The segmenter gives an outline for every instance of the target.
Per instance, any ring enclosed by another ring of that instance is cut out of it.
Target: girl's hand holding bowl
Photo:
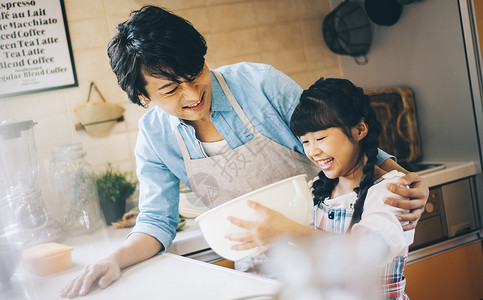
[[[241,251],[258,247],[252,255],[254,257],[264,252],[268,249],[268,244],[284,238],[291,240],[311,235],[317,232],[312,228],[293,221],[282,214],[259,203],[248,200],[247,205],[258,213],[260,217],[259,221],[250,221],[230,216],[227,218],[231,223],[246,230],[246,232],[237,234],[227,234],[225,238],[238,243],[231,247],[232,250]]]
[[[274,183],[239,197],[210,210],[197,218],[204,236],[210,247],[221,256],[227,259],[235,261],[254,254],[259,246],[264,245],[269,242],[277,230],[282,229],[277,227],[279,223],[290,222],[305,227],[310,223],[313,211],[313,203],[311,194],[305,179],[306,175],[298,175]],[[273,220],[281,220],[274,222],[275,226],[264,226]]]
[[[248,200],[247,205],[255,211],[257,212],[260,218],[256,221],[250,221],[231,216],[227,219],[233,224],[246,230],[244,233],[228,234],[224,237],[239,244],[232,245],[231,249],[236,250],[246,250],[261,246],[265,246],[270,243],[276,238],[282,236],[290,234],[292,228],[296,227],[299,224],[289,219],[280,213],[256,202]]]

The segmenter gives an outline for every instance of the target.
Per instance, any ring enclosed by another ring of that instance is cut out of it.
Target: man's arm
[[[97,280],[100,288],[104,289],[120,277],[120,270],[124,268],[145,260],[153,256],[164,248],[162,244],[155,238],[146,234],[140,233],[132,233],[126,240],[121,247],[109,255],[92,264],[85,267],[82,272],[65,287],[61,292],[61,297],[65,297],[72,298],[86,295],[93,285]]]
[[[399,185],[393,184],[388,184],[387,189],[394,193],[409,199],[409,200],[398,199],[393,197],[386,197],[384,200],[385,203],[395,207],[410,210],[410,213],[396,216],[401,221],[407,221],[410,223],[402,227],[405,231],[410,230],[415,228],[423,212],[429,196],[429,189],[425,180],[415,173],[409,172],[400,166],[391,159],[386,159],[380,166],[380,168],[386,171],[396,170],[406,174],[398,181]],[[409,189],[405,187],[409,185]]]
[[[61,291],[61,296],[70,298],[87,294],[92,286],[97,280],[100,288],[105,288],[120,277],[121,269],[145,260],[169,247],[176,233],[176,227],[178,220],[179,179],[173,174],[157,156],[153,148],[163,149],[161,141],[151,141],[142,121],[143,117],[139,124],[139,133],[135,151],[137,170],[137,177],[140,183],[140,194],[139,205],[140,213],[136,220],[136,224],[129,236],[117,250],[94,263],[85,267],[82,272]]]

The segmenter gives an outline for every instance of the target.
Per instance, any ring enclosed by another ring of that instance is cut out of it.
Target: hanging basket
[[[124,121],[123,114],[125,109],[122,105],[107,102],[100,92],[96,85],[91,81],[88,97],[86,103],[74,110],[75,113],[80,123],[75,125],[76,130],[80,130],[84,129],[91,137],[106,137],[114,125],[118,122]],[[91,93],[94,87],[102,100],[101,102],[95,102],[90,101]]]

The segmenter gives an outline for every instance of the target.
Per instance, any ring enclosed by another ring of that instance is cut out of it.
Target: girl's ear
[[[138,92],[138,98],[143,106],[148,106],[151,101],[151,100],[142,94],[143,93]]]
[[[353,138],[357,141],[360,141],[367,136],[368,132],[368,127],[363,118],[361,121],[355,126],[352,129]]]

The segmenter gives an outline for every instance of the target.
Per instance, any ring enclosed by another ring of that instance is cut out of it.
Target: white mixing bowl
[[[244,233],[246,230],[230,223],[226,217],[231,216],[246,220],[254,221],[260,218],[260,214],[247,206],[247,199],[256,202],[281,213],[288,218],[303,225],[310,225],[313,209],[313,203],[312,196],[305,179],[306,175],[298,175],[274,183],[236,198],[206,212],[195,219],[199,224],[205,239],[211,248],[219,255],[227,259],[235,261],[252,254],[258,249],[256,248],[240,251],[232,250],[231,246],[238,243],[229,240],[225,238],[226,234]]]

